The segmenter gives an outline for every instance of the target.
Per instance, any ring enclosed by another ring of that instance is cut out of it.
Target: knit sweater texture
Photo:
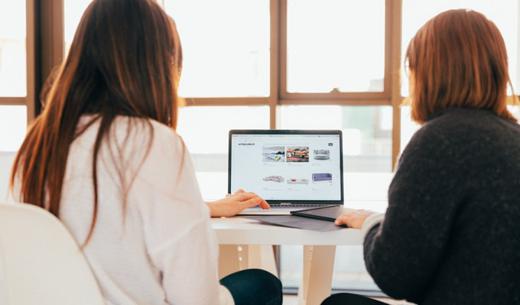
[[[401,155],[397,171],[389,188],[388,198],[389,204],[384,221],[369,231],[364,242],[364,252],[366,267],[378,286],[389,296],[423,305],[505,305],[520,304],[520,126],[513,122],[500,118],[491,111],[472,109],[454,108],[440,113],[423,126],[413,137]]]

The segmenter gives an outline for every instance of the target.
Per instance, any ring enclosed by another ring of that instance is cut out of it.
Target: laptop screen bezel
[[[273,205],[282,204],[336,204],[343,204],[344,200],[344,184],[343,161],[342,130],[282,130],[278,129],[274,130],[266,130],[252,129],[248,130],[244,129],[235,129],[229,131],[228,146],[228,194],[231,193],[231,181],[232,179],[231,175],[232,159],[232,139],[233,135],[241,135],[245,134],[258,135],[301,135],[339,135],[340,159],[340,181],[341,195],[339,200],[293,200],[289,199],[285,200],[267,200],[268,203]]]

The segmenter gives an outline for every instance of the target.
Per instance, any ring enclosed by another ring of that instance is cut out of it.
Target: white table
[[[277,275],[272,245],[304,245],[304,257],[303,276],[298,295],[298,305],[319,305],[331,292],[332,280],[336,246],[341,245],[362,245],[362,237],[359,230],[349,229],[327,232],[318,232],[261,224],[255,220],[238,217],[212,219],[212,225],[216,232],[220,246],[220,275],[224,276],[236,271],[248,268],[263,268]]]

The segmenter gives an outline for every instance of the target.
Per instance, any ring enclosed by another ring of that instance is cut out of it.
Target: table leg
[[[298,296],[298,305],[319,305],[324,299],[330,295],[331,291],[336,246],[304,246],[304,261],[302,282],[299,289]]]
[[[219,277],[222,278],[232,273],[249,268],[258,268],[266,270],[277,276],[277,271],[273,248],[271,245],[221,245],[219,251]]]
[[[269,245],[250,245],[245,247],[243,251],[247,251],[247,262],[245,262],[246,268],[256,268],[263,269],[277,276],[278,276],[277,271],[275,258],[273,246]]]
[[[240,257],[237,245],[219,245],[219,278],[222,278],[232,273],[236,272],[240,270]]]

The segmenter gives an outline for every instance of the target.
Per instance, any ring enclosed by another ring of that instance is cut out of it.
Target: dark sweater
[[[479,305],[520,304],[520,126],[503,119],[488,111],[468,109],[451,109],[429,121],[413,137],[401,156],[398,169],[389,188],[389,203],[384,222],[368,231],[364,244],[365,262],[369,272],[382,291],[392,297],[426,305]]]

